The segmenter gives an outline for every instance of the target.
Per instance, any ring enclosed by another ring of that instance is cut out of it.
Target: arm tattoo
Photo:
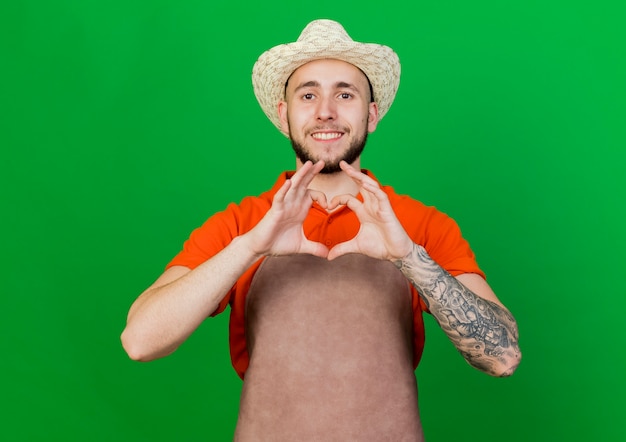
[[[396,265],[414,286],[438,323],[466,360],[477,369],[493,374],[497,365],[510,367],[497,375],[508,376],[515,370],[521,355],[518,344],[518,332],[515,319],[506,309],[495,303],[477,296],[436,263],[421,246],[414,244],[412,251],[404,259],[396,261]]]

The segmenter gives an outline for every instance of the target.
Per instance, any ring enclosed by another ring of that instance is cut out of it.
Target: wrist
[[[407,276],[411,275],[411,280],[425,280],[432,276],[437,274],[441,269],[437,263],[431,258],[423,246],[413,243],[412,243],[409,252],[402,257],[393,261],[397,268],[398,268]]]
[[[405,245],[401,247],[398,247],[396,253],[388,260],[394,263],[399,269],[403,263],[411,260],[415,252],[415,247],[422,247],[415,244],[409,237]]]
[[[256,247],[253,245],[255,244],[254,240],[251,236],[251,231],[244,234],[236,237],[231,241],[230,246],[240,251],[243,255],[248,255],[248,260],[255,261],[267,255],[254,248]]]

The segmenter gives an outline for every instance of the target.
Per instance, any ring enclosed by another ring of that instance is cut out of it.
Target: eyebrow
[[[358,88],[354,84],[342,81],[339,81],[332,86],[336,89],[339,88],[346,88],[351,90],[359,94]],[[296,92],[301,89],[311,87],[320,87],[321,85],[320,83],[314,80],[306,81],[306,82],[302,83],[295,87],[294,92]]]

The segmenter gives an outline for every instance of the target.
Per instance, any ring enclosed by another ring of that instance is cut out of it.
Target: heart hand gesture
[[[357,235],[349,241],[338,244],[329,251],[328,258],[330,260],[349,253],[357,253],[380,259],[395,261],[403,258],[411,252],[413,243],[397,218],[386,194],[375,180],[360,171],[355,169],[343,161],[340,166],[359,186],[363,202],[351,195],[341,195],[334,197],[328,206],[329,211],[340,205],[347,205],[357,216],[361,225]]]

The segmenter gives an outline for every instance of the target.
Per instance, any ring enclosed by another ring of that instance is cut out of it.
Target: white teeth
[[[312,137],[319,140],[329,140],[339,138],[341,135],[341,133],[336,132],[334,133],[316,133],[312,134]]]

